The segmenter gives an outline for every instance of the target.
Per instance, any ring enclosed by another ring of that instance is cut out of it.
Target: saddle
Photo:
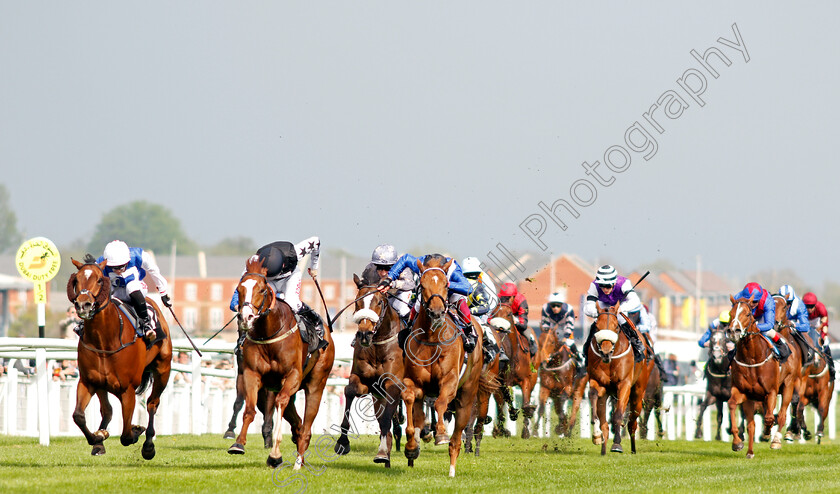
[[[147,312],[153,328],[155,332],[155,339],[151,342],[146,342],[147,349],[160,341],[163,341],[167,337],[166,333],[162,330],[160,322],[158,318],[157,311],[147,303]],[[111,297],[112,302],[126,317],[132,329],[136,332],[138,325],[138,317],[133,306],[115,297]]]
[[[317,350],[319,339],[314,325],[307,323],[306,319],[295,314],[296,322],[301,329],[299,332],[302,342],[307,345],[307,350],[308,354],[312,354]]]

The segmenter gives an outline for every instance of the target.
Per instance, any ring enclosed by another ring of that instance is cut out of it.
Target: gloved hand
[[[379,282],[377,289],[378,291],[383,292],[387,291],[390,287],[393,280],[390,278],[386,276]]]
[[[167,295],[163,295],[161,298],[162,303],[167,307],[170,308],[172,307],[172,304],[169,296]]]

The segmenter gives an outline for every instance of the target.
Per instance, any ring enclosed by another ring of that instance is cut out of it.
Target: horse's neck
[[[375,337],[375,341],[386,339],[394,334],[399,332],[400,328],[398,315],[395,309],[386,303],[387,308],[382,316],[381,323],[377,332],[378,338]]]
[[[748,354],[757,354],[761,356],[754,358],[758,359],[763,358],[768,350],[772,351],[772,346],[762,334],[758,333],[749,333],[747,337],[742,338],[736,349],[736,355],[743,358],[751,355]]]
[[[449,315],[444,313],[443,321],[439,327],[433,327],[433,321],[426,313],[426,311],[421,311],[415,320],[414,328],[421,328],[422,332],[415,337],[419,340],[431,343],[436,343],[440,342],[444,339],[449,337],[452,335],[441,335],[445,332],[445,328],[451,324],[448,320]]]
[[[84,321],[84,328],[82,336],[83,341],[98,349],[107,349],[111,347],[117,347],[122,344],[121,337],[126,334],[133,335],[134,331],[126,331],[125,327],[130,325],[128,322],[123,320],[123,316],[120,310],[113,304],[109,304],[94,315],[90,320]]]
[[[255,321],[252,332],[255,337],[260,338],[268,338],[274,335],[285,327],[291,329],[296,323],[293,312],[287,304],[277,301],[271,309]]]

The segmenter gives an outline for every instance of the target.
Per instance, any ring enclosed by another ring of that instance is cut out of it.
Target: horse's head
[[[106,262],[97,263],[91,255],[87,254],[83,263],[71,258],[72,262],[77,269],[76,273],[71,274],[67,286],[68,299],[75,305],[78,316],[84,320],[90,320],[98,310],[106,305],[110,292],[110,281],[104,274]]]
[[[733,306],[730,311],[730,324],[727,330],[727,335],[733,342],[737,343],[748,334],[759,332],[756,322],[752,314],[752,310],[754,306],[755,296],[748,299],[742,298],[737,300],[730,296],[731,301]]]
[[[275,293],[265,276],[268,270],[263,265],[263,261],[259,256],[255,255],[249,258],[246,264],[246,272],[241,278],[236,289],[238,295],[239,305],[238,323],[240,331],[248,331],[252,329],[256,320],[272,308],[275,300]]]
[[[612,354],[615,349],[618,340],[619,332],[618,312],[620,303],[617,303],[613,306],[599,309],[597,317],[595,321],[595,339],[598,345],[601,355],[603,363],[611,363]]]
[[[711,336],[709,348],[710,357],[717,365],[721,364],[724,356],[727,353],[726,348],[726,338],[723,331],[713,331]]]
[[[353,321],[358,325],[357,340],[363,347],[370,347],[373,337],[384,320],[387,316],[388,305],[387,294],[378,291],[376,285],[365,285],[359,277],[354,274],[354,281],[358,287],[359,291],[356,297],[355,307],[355,311],[353,315]]]
[[[425,262],[421,262],[418,258],[417,263],[421,273],[419,282],[422,307],[432,321],[442,321],[445,316],[448,305],[448,291],[449,283],[447,273],[453,261],[451,259],[447,262],[445,257],[439,254],[433,254],[425,256]]]

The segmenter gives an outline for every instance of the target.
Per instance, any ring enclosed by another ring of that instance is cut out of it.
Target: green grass
[[[638,455],[609,453],[601,458],[600,448],[583,439],[484,439],[481,458],[461,453],[456,479],[448,478],[448,449],[424,444],[414,469],[408,468],[402,452],[393,454],[390,471],[372,462],[378,441],[370,436],[351,442],[352,453],[328,463],[317,457],[311,460],[312,471],[304,470],[307,493],[382,492],[541,492],[569,491],[578,492],[734,492],[840,492],[840,441],[825,441],[821,444],[784,444],[782,451],[771,451],[767,443],[756,443],[756,459],[746,460],[744,452],[733,453],[728,443],[673,441],[638,441]],[[49,447],[39,447],[37,439],[0,436],[0,492],[221,492],[295,492],[295,487],[279,488],[272,483],[272,471],[265,466],[266,453],[257,437],[252,437],[245,456],[227,455],[226,448],[233,442],[217,436],[161,436],[156,441],[158,456],[148,463],[140,456],[140,444],[122,448],[116,436],[106,441],[107,455],[94,458],[82,438],[53,438]],[[292,446],[285,435],[283,449],[285,459],[293,459]],[[292,475],[290,468],[276,471],[278,483]],[[332,454],[332,441],[322,440]],[[627,452],[630,448],[629,439],[622,442]]]

